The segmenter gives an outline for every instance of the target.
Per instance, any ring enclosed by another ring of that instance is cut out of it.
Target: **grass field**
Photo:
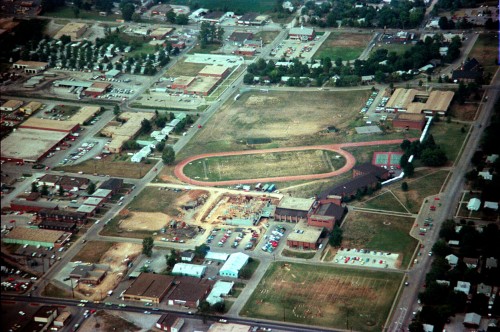
[[[399,55],[402,55],[405,51],[410,49],[413,45],[411,44],[404,44],[394,43],[392,44],[378,44],[373,47],[371,51],[371,53],[372,53],[379,49],[386,49],[390,52],[394,52]]]
[[[108,157],[100,160],[87,160],[81,163],[74,165],[70,165],[55,167],[54,170],[64,171],[73,173],[82,172],[86,174],[92,174],[96,173],[109,175],[113,177],[135,178],[136,179],[141,178],[148,172],[149,172],[154,165],[154,163],[149,164],[141,163],[135,163],[124,161],[116,160],[112,157]],[[127,156],[123,156],[127,159]],[[119,160],[119,157],[115,158]]]
[[[263,43],[266,44],[270,43],[276,38],[279,33],[276,31],[262,31],[255,33],[253,38],[254,40],[258,40],[262,39]]]
[[[309,325],[327,326],[331,328],[351,329],[358,331],[381,331],[401,280],[401,275],[395,273],[381,272],[372,272],[368,275],[365,271],[321,266],[313,266],[302,264],[293,264],[273,263],[266,272],[263,278],[241,311],[240,315],[273,320],[281,320]]]
[[[157,231],[157,229],[149,231],[137,230],[129,231],[125,231],[119,226],[121,221],[124,217],[118,215],[111,219],[103,228],[99,234],[103,236],[110,236],[121,237],[134,238],[143,239],[153,235],[153,233]]]
[[[456,123],[451,123],[439,122],[434,124],[431,128],[430,132],[433,136],[435,141],[443,150],[446,154],[450,163],[454,162],[467,135],[466,132],[468,132],[470,126],[465,124],[465,133],[462,133],[461,128],[464,127],[464,124]]]
[[[223,1],[225,0],[200,0],[195,3],[199,4],[200,8],[205,8],[214,10],[229,11],[233,11],[239,13],[239,14],[247,12],[257,12],[259,13],[268,12],[272,10],[276,3],[274,0],[259,0],[255,1],[241,0]],[[189,5],[191,1],[185,0],[175,0],[170,3],[174,4],[185,5]]]
[[[63,289],[58,287],[51,283],[48,283],[46,287],[44,288],[42,292],[42,296],[50,297],[63,298],[72,298],[72,293]]]
[[[405,207],[389,190],[383,193],[377,192],[373,195],[375,197],[371,197],[361,202],[354,202],[353,204],[356,206],[373,209],[384,210],[388,211],[401,212],[409,212]]]
[[[99,15],[99,11],[91,11],[81,10],[78,19],[115,22],[118,20],[122,19],[122,15],[115,15],[115,14],[104,16]],[[62,6],[56,10],[43,14],[50,17],[60,18],[75,19],[73,8],[69,6]]]
[[[175,202],[184,194],[181,192],[176,192],[172,191],[160,190],[156,187],[145,187],[133,200],[127,207],[130,211],[147,212],[162,212],[171,215],[175,215],[179,213],[179,212],[176,208]]]
[[[409,187],[408,191],[402,191],[401,187],[401,183],[397,182],[386,187],[392,191],[399,199],[403,203],[405,207],[413,213],[418,213],[424,198],[431,195],[438,194],[440,189],[448,175],[448,171],[444,170],[438,170],[430,169],[432,170],[416,171],[412,178],[405,179]]]
[[[350,248],[363,248],[372,250],[396,253],[400,254],[401,268],[406,268],[411,258],[413,252],[417,244],[417,240],[411,237],[409,234],[414,222],[413,218],[395,216],[355,211],[351,211],[344,223],[344,230],[342,246]]]
[[[498,68],[497,60],[498,62],[498,39],[497,37],[498,33],[485,33],[479,35],[477,40],[469,55],[470,58],[476,58],[480,62],[484,69],[484,75],[491,75],[490,77],[491,79]],[[485,84],[489,84],[486,81]]]
[[[298,175],[327,173],[341,168],[345,163],[345,159],[335,152],[324,150],[306,150],[304,151],[297,151],[257,154],[215,157],[207,158],[195,161],[187,165],[184,169],[184,173],[191,178],[211,181],[245,179]],[[297,163],[299,159],[307,162]]]
[[[267,93],[257,92],[242,93],[237,102],[232,98],[216,113],[211,117],[209,121],[180,153],[176,158],[180,160],[188,156],[212,152],[235,151],[251,148],[265,149],[275,147],[325,144],[348,139],[343,131],[347,130],[371,92],[367,89],[363,90],[340,92],[318,91],[296,92],[271,92]],[[335,126],[341,131],[337,133],[326,133],[327,126]],[[248,142],[264,142],[260,144],[248,144]]]
[[[195,76],[206,66],[205,64],[195,63],[186,62],[184,58],[176,63],[175,66],[170,67],[167,71],[165,75],[167,77],[188,76]]]
[[[105,253],[113,246],[113,242],[95,241],[91,241],[86,243],[84,247],[73,257],[72,261],[81,261],[87,263],[98,263],[104,253]]]
[[[286,249],[285,249],[281,252],[282,256],[289,257],[291,257],[305,259],[309,259],[313,258],[316,253],[314,252],[299,252]]]
[[[314,58],[319,58],[330,57],[334,62],[338,57],[345,61],[358,59],[372,37],[371,34],[342,33],[332,32],[314,55]]]

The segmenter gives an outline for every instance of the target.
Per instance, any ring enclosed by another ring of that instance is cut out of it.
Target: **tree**
[[[407,190],[408,192],[409,186],[408,188],[408,184],[407,182],[403,182],[401,185],[401,189],[406,192]]]
[[[199,246],[195,246],[194,253],[197,258],[199,258],[203,259],[207,253],[210,249],[210,247],[204,244],[203,244]]]
[[[417,321],[413,321],[408,327],[410,332],[424,332],[423,324],[421,322]]]
[[[202,317],[203,323],[205,324],[207,320],[208,314],[209,314],[211,310],[210,305],[206,300],[204,300],[199,303],[198,310]]]
[[[187,15],[185,14],[180,14],[176,16],[176,21],[175,23],[179,25],[187,25],[189,21],[189,19]]]
[[[171,165],[174,163],[175,159],[175,152],[171,146],[167,146],[163,151],[162,155],[162,159],[165,165]]]
[[[152,130],[152,126],[150,121],[147,119],[143,119],[141,122],[141,132],[144,133],[148,133]]]
[[[165,256],[166,260],[166,264],[170,269],[174,267],[174,266],[177,262],[179,258],[179,254],[173,249],[172,248],[170,255],[167,255]]]
[[[147,237],[143,239],[143,246],[142,253],[148,257],[151,257],[154,244],[154,241],[152,237]]]
[[[33,182],[31,185],[31,192],[35,192],[34,193],[38,192],[38,187],[36,182]]]
[[[43,184],[41,189],[40,194],[43,196],[47,196],[49,193],[48,186],[45,184]]]
[[[80,16],[80,8],[76,7],[73,8],[73,13],[76,19],[77,18]]]
[[[414,167],[412,163],[407,163],[403,169],[405,176],[410,177],[412,177],[414,173]]]
[[[168,22],[174,24],[176,21],[176,16],[177,16],[175,12],[174,11],[170,11],[166,14],[166,18]]]
[[[128,2],[121,6],[122,16],[125,21],[131,21],[135,10],[134,4]]]
[[[117,116],[120,114],[120,109],[118,105],[115,105],[113,111],[114,115]]]
[[[141,15],[139,14],[140,13],[134,12],[131,18],[132,21],[135,22],[140,22],[141,20]]]
[[[223,300],[222,302],[218,302],[214,303],[211,307],[212,312],[223,313],[225,312],[225,303]]]
[[[158,142],[156,145],[156,150],[160,152],[162,152],[164,150],[165,146],[165,141],[161,140],[163,141]]]
[[[65,193],[63,186],[60,185],[59,187],[58,194],[59,192],[59,196],[64,196],[64,191]]]
[[[343,230],[337,225],[336,224],[330,236],[329,242],[331,246],[335,247],[339,247],[341,245],[343,237]]]
[[[94,193],[96,189],[96,186],[94,182],[90,182],[87,188],[87,193],[90,195]]]

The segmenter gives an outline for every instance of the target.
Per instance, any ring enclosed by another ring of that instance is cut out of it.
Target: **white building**
[[[247,263],[249,259],[248,255],[239,252],[231,254],[218,273],[222,276],[234,278],[239,278],[239,272]]]
[[[469,282],[459,281],[458,280],[457,285],[454,289],[455,292],[461,292],[467,295],[469,295],[470,291],[471,284]]]
[[[229,258],[229,254],[209,251],[205,256],[205,260],[211,260],[221,262],[225,262]]]
[[[136,153],[131,157],[131,161],[137,163],[141,162],[142,160],[151,154],[152,150],[154,147],[153,145],[149,145],[144,147],[139,151]]]
[[[206,299],[209,304],[210,302],[210,305],[214,305],[216,303],[222,302],[224,301],[223,297],[227,296],[231,291],[234,285],[234,282],[230,282],[219,280],[218,280],[213,287],[213,288],[209,294]]]
[[[184,263],[179,263],[175,264],[172,270],[172,274],[175,275],[188,276],[202,278],[205,273],[206,269],[206,265],[199,265]]]
[[[449,265],[453,267],[457,265],[458,261],[458,257],[452,254],[449,255],[444,258],[448,261]]]
[[[468,203],[467,208],[468,210],[473,211],[478,211],[481,205],[481,203],[480,199],[476,198],[472,198]]]

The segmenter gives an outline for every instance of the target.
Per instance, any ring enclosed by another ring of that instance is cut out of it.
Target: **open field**
[[[181,205],[198,197],[203,194],[207,194],[206,191],[197,190],[186,192],[177,192],[170,190],[160,190],[156,187],[146,187],[137,196],[127,207],[130,211],[139,212],[159,212],[171,215],[175,215],[179,214]]]
[[[295,175],[327,173],[338,169],[345,165],[345,158],[338,154],[332,151],[322,150],[307,150],[303,151],[298,151],[280,152],[265,154],[237,155],[233,156],[215,157],[206,158],[192,162],[184,168],[184,173],[191,178],[211,181],[273,177]]]
[[[457,102],[453,102],[450,107],[448,114],[452,116],[455,120],[456,119],[464,121],[473,121],[477,112],[479,104],[480,103],[474,102],[469,102],[465,104],[461,105]]]
[[[279,33],[276,31],[261,31],[254,34],[254,40],[258,40],[262,39],[263,43],[266,44],[270,43],[271,42],[276,38]]]
[[[328,57],[334,61],[339,58],[345,61],[354,60],[359,57],[372,37],[372,34],[350,33],[342,33],[332,32],[314,55],[314,58],[321,58]]]
[[[443,121],[434,124],[431,128],[430,132],[433,136],[435,141],[443,150],[448,158],[450,166],[454,162],[459,152],[463,142],[467,136],[468,131],[470,126],[458,123],[446,123]],[[465,127],[465,132],[460,131],[462,127]]]
[[[90,159],[78,164],[55,167],[54,170],[64,171],[74,173],[82,172],[85,174],[92,174],[96,173],[109,175],[113,177],[134,178],[136,179],[141,178],[148,172],[149,172],[154,165],[153,163],[147,164],[143,162],[141,163],[135,163],[124,161],[114,161],[112,157],[108,157],[100,160],[94,160]]]
[[[403,217],[355,211],[350,211],[343,225],[344,232],[343,237],[342,246],[348,248],[360,248],[399,254],[399,267],[406,268],[409,263],[414,250],[417,244],[417,240],[408,235],[414,223],[414,218]]]
[[[329,179],[316,180],[310,181],[300,181],[282,182],[278,184],[278,188],[281,193],[285,193],[290,195],[294,197],[300,197],[307,198],[311,197],[315,194],[323,192],[327,189],[336,185],[351,178],[352,176],[350,172],[345,173]]]
[[[389,44],[377,44],[372,48],[371,53],[372,53],[379,49],[385,49],[389,51],[387,52],[394,52],[399,55],[401,55],[406,51],[410,49],[413,45],[411,43],[405,44],[396,43],[393,43]]]
[[[240,315],[273,320],[282,320],[309,325],[327,326],[331,328],[345,328],[360,331],[381,331],[400,282],[402,276],[396,273],[380,272],[372,272],[368,275],[365,271],[321,266],[313,266],[302,264],[293,264],[273,263],[266,272],[263,278],[241,311]]]
[[[260,13],[272,10],[276,3],[275,1],[271,0],[259,0],[255,1],[241,0],[234,0],[229,2],[222,0],[201,0],[197,2],[201,8],[205,8],[215,10],[223,10],[225,7],[224,11],[233,11],[238,13],[251,12],[258,12]],[[170,3],[175,4],[184,5],[188,5],[191,3],[187,0],[176,0]]]
[[[413,213],[418,213],[425,197],[432,195],[438,194],[445,180],[448,175],[448,171],[444,170],[440,170],[430,169],[431,170],[416,171],[412,178],[404,179],[408,184],[409,188],[407,192],[402,191],[400,182],[397,182],[386,187],[392,191],[404,205],[409,210]]]
[[[165,75],[166,77],[189,76],[195,76],[206,66],[205,64],[186,62],[184,57],[183,59],[179,61],[173,66],[168,69]]]
[[[81,261],[87,263],[98,263],[104,253],[108,251],[113,245],[113,242],[95,241],[91,241],[86,243],[84,247],[73,257],[73,261]]]
[[[106,331],[136,332],[141,330],[141,328],[119,316],[118,311],[109,311],[99,310],[93,315],[94,319],[88,319],[83,322],[79,330],[83,332]]]
[[[88,20],[105,21],[116,22],[117,19],[122,19],[122,16],[113,14],[105,16],[101,16],[98,11],[91,11],[81,10],[78,18]],[[71,20],[75,19],[73,8],[69,6],[63,6],[53,11],[43,14],[50,17],[59,18],[66,18]]]
[[[485,34],[480,34],[474,46],[469,54],[469,58],[476,58],[483,67],[484,69],[484,75],[490,75],[490,80],[498,68],[498,65],[496,61],[498,61],[498,33],[483,33]],[[486,84],[490,83],[485,81],[485,85]]]
[[[312,145],[330,143],[335,140],[342,140],[346,139],[343,132],[333,133],[326,133],[326,127],[334,126],[341,131],[346,130],[358,115],[359,111],[371,92],[367,89],[357,91],[335,92],[324,91],[290,92],[271,92],[267,93],[257,92],[242,93],[237,101],[231,98],[209,121],[196,135],[177,157],[178,161],[189,156],[212,152],[235,151],[254,148],[265,149],[278,147]],[[224,122],[224,126],[219,125]]]
[[[354,202],[353,205],[365,208],[375,209],[382,210],[398,212],[405,212],[405,213],[409,212],[399,200],[394,195],[391,191],[387,191],[383,192],[383,190],[373,194],[372,196],[361,202]]]
[[[58,287],[51,283],[48,283],[46,287],[44,288],[42,292],[42,296],[50,297],[63,298],[72,298],[72,293],[63,289]]]

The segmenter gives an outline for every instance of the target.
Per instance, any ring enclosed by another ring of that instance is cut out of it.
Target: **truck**
[[[255,185],[255,190],[260,190],[262,185],[263,184],[259,183]]]
[[[269,184],[266,184],[262,187],[262,191],[267,191],[269,187]]]
[[[276,190],[276,185],[274,184],[270,184],[270,185],[267,190],[269,192],[274,192],[275,188]]]

